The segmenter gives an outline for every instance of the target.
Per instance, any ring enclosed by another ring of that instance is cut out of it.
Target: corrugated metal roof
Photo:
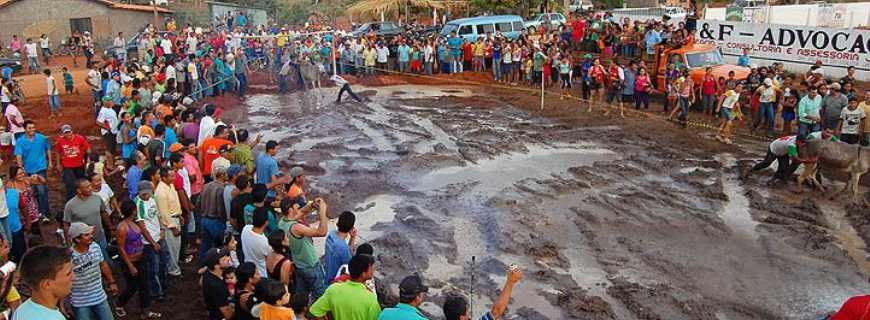
[[[88,0],[101,3],[111,8],[116,9],[128,10],[149,12],[153,12],[154,8],[149,5],[138,5],[117,3],[117,2],[106,0]],[[12,3],[25,0],[0,0],[0,8],[4,7]],[[160,7],[156,7],[157,11],[161,13],[174,13],[174,11]]]

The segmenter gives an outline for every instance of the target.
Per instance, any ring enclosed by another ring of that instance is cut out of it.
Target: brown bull
[[[852,145],[837,141],[833,141],[824,139],[814,139],[806,142],[799,146],[799,153],[801,160],[804,164],[804,172],[798,177],[799,192],[803,192],[803,182],[808,179],[816,186],[824,192],[824,188],[816,178],[816,175],[819,165],[849,173],[850,179],[841,192],[851,188],[853,202],[857,203],[859,198],[858,186],[861,176],[870,170],[870,148],[861,147],[860,145]]]

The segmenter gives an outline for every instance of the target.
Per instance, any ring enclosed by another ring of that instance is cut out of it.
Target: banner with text
[[[824,65],[843,67],[854,66],[860,70],[866,71],[870,70],[870,31],[826,28],[790,25],[757,24],[751,23],[713,20],[700,20],[698,24],[696,37],[698,43],[717,43],[725,55],[741,55],[744,48],[750,49],[750,57],[787,63],[812,64],[817,60],[821,60]]]

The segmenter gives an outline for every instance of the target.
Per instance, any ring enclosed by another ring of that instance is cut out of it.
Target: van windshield
[[[442,28],[441,35],[444,36],[449,36],[451,32],[457,31],[459,27],[458,25],[454,24],[447,24]]]
[[[686,57],[687,63],[690,68],[696,68],[724,64],[724,60],[721,54],[718,50],[710,50],[712,51],[690,53],[686,53]]]

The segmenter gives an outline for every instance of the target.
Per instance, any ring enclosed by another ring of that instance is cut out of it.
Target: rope
[[[390,74],[394,74],[428,79],[442,81],[449,81],[455,83],[480,86],[531,93],[536,95],[541,94],[539,90],[534,88],[507,85],[496,83],[485,83],[476,81],[459,79],[450,79],[422,74],[410,73],[405,73],[373,67],[369,69]],[[561,92],[550,89],[544,89],[544,94],[552,96],[559,96],[566,99],[577,101],[583,103],[587,106],[591,103],[595,107],[615,109],[619,107],[602,102],[585,99]],[[637,110],[630,108],[624,108],[625,113],[642,117],[659,120],[666,122],[670,121],[666,116],[652,112]],[[686,125],[698,128],[718,131],[719,127],[703,122],[686,120]],[[732,135],[763,141],[769,140],[769,138],[751,133],[739,132],[733,132]],[[564,117],[550,117],[554,119],[566,120],[587,118],[589,116],[568,116]],[[348,64],[341,64],[348,66]]]

